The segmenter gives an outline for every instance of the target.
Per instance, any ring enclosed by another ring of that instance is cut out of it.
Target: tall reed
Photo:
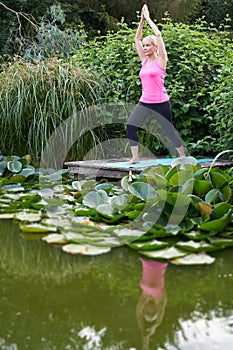
[[[13,62],[9,63],[3,67],[0,76],[0,151],[5,155],[16,154],[18,155],[31,154],[34,163],[39,163],[43,149],[56,128],[74,114],[76,119],[80,117],[77,112],[97,103],[103,98],[104,94],[103,84],[95,73],[90,74],[77,63],[70,63],[55,59],[51,59],[35,64],[27,63],[18,58]],[[82,159],[86,152],[86,148],[90,149],[90,143],[96,144],[97,140],[94,132],[92,132],[83,137],[72,146],[67,155],[70,159]],[[61,147],[65,143],[68,136],[64,134],[64,139],[58,140]]]

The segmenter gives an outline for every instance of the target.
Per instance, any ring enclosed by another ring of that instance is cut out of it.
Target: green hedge
[[[168,53],[169,59],[167,70],[166,85],[171,100],[174,123],[190,153],[197,154],[211,154],[227,148],[232,148],[233,123],[232,119],[233,107],[231,102],[232,90],[233,57],[232,42],[229,38],[228,25],[218,30],[202,20],[197,21],[195,25],[175,24],[167,17],[163,23],[158,25],[161,29]],[[106,99],[110,102],[125,102],[136,103],[141,93],[141,85],[138,75],[140,67],[140,62],[134,47],[134,41],[135,29],[128,28],[125,23],[121,23],[118,33],[109,33],[104,37],[98,37],[84,45],[72,60],[77,61],[91,72],[95,71],[107,81]],[[157,149],[161,146],[155,145],[153,149]],[[147,142],[151,143],[150,137]]]
[[[141,85],[138,75],[140,68],[140,62],[134,47],[134,39],[136,24],[133,30],[122,21],[117,32],[108,34],[83,44],[74,57],[67,62],[55,58],[35,64],[26,63],[17,57],[14,61],[2,67],[0,78],[0,149],[3,154],[16,154],[23,155],[29,153],[35,161],[39,161],[44,146],[55,129],[75,112],[92,105],[137,103],[141,93]],[[229,149],[233,149],[233,106],[232,102],[233,80],[233,45],[226,27],[218,30],[209,26],[201,20],[194,25],[175,24],[168,18],[160,25],[169,55],[167,71],[166,86],[171,99],[174,123],[190,153],[194,155],[213,154]],[[80,159],[96,144],[112,137],[125,138],[126,112],[117,116],[122,125],[105,125],[100,121],[100,127],[84,135],[67,154],[67,160]],[[164,154],[163,146],[153,136],[140,132],[140,140],[144,146],[157,153]],[[126,156],[120,149],[119,157]]]

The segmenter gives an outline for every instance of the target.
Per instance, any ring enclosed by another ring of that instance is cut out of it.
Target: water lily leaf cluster
[[[163,165],[147,168],[138,175],[128,175],[123,177],[119,183],[109,182],[98,182],[92,179],[78,180],[69,174],[67,170],[36,169],[31,166],[29,159],[16,157],[2,157],[0,161],[1,174],[0,181],[0,219],[12,219],[19,223],[21,233],[24,238],[36,237],[49,244],[59,246],[64,252],[72,254],[93,255],[105,254],[116,248],[125,245],[139,254],[149,259],[165,260],[180,265],[195,264],[209,264],[215,262],[214,252],[226,248],[233,247],[233,222],[232,207],[233,169],[222,170],[218,167],[202,168],[200,164],[178,164],[171,168]]]

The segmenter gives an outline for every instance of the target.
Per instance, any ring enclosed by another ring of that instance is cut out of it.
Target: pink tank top
[[[160,103],[165,102],[169,100],[169,96],[168,95],[165,88],[164,83],[165,74],[166,70],[163,68],[155,61],[149,66],[148,67],[146,66],[147,60],[145,60],[145,61],[142,65],[139,75],[140,78],[142,83],[142,94],[139,101],[146,103]]]
[[[141,258],[140,260],[142,264],[142,278],[140,284],[143,294],[147,295],[151,295],[156,300],[161,292],[165,289],[164,283],[165,273],[168,263],[162,263],[155,261],[148,261]]]

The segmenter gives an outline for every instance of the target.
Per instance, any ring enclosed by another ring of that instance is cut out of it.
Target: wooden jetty
[[[125,159],[91,160],[76,161],[66,162],[65,165],[72,174],[81,176],[81,177],[113,179],[119,179],[128,174],[131,169],[133,174],[138,174],[144,170],[149,167],[155,167],[161,164],[171,166],[171,162],[175,159],[173,158],[165,158],[147,159],[143,159],[137,164],[128,165],[129,158]],[[221,168],[225,168],[233,166],[233,162],[229,160],[218,159],[212,166]],[[198,163],[200,163],[202,167],[210,167],[214,158],[203,158],[201,159],[196,159]]]

